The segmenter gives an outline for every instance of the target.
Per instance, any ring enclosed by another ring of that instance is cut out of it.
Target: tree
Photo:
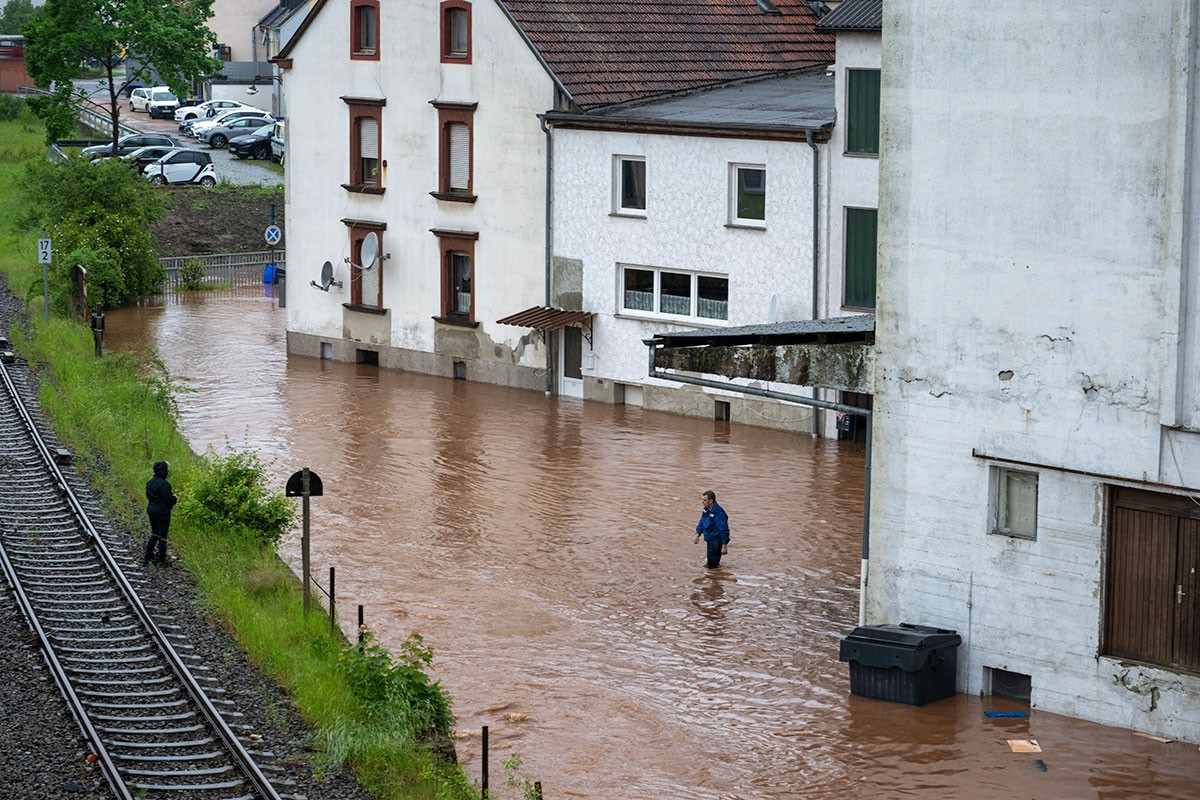
[[[35,10],[31,0],[9,0],[0,13],[0,33],[9,35],[20,34],[22,27],[35,15]]]
[[[210,55],[216,44],[216,36],[205,24],[212,14],[212,0],[49,0],[24,28],[27,69],[39,87],[53,91],[33,104],[35,112],[47,122],[48,139],[63,137],[64,110],[80,101],[71,82],[85,60],[99,63],[105,72],[114,153],[119,134],[120,94],[131,81],[150,82],[155,71],[176,95],[185,96],[191,80],[206,77],[219,69],[221,63]],[[135,53],[141,66],[118,78],[127,53]]]

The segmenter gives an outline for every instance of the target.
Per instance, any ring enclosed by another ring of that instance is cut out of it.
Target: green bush
[[[191,257],[186,260],[182,266],[180,275],[181,279],[181,287],[186,290],[197,290],[202,287],[204,280],[207,276],[207,272],[203,260],[197,257]]]
[[[449,735],[454,727],[450,701],[439,682],[433,681],[425,671],[432,663],[433,653],[424,643],[420,634],[414,631],[401,646],[399,655],[394,658],[388,650],[377,644],[369,632],[363,631],[363,643],[344,647],[339,658],[339,669],[351,690],[361,702],[370,721],[380,721],[380,717],[394,721],[414,741],[433,733]]]
[[[81,157],[56,164],[41,159],[29,165],[23,185],[26,208],[17,225],[30,233],[45,229],[53,240],[56,253],[52,296],[70,296],[73,263],[61,255],[87,252],[89,301],[107,307],[123,306],[158,290],[164,279],[164,271],[155,254],[155,243],[147,227],[166,212],[158,193],[117,158],[94,165]]]
[[[15,121],[20,118],[22,112],[25,107],[24,101],[14,95],[8,94],[0,94],[0,121]]]
[[[182,497],[177,510],[188,521],[264,547],[272,546],[294,525],[297,515],[295,508],[281,493],[275,493],[270,487],[265,468],[255,453],[229,450],[222,454],[210,449],[202,458],[202,470],[190,480],[188,493]]]

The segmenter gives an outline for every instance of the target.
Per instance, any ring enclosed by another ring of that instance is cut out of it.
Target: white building
[[[647,377],[647,353],[643,340],[659,332],[814,318],[824,192],[829,164],[828,139],[833,120],[833,82],[822,66],[816,72],[722,86],[661,100],[619,105],[584,114],[550,113],[554,154],[554,304],[594,313],[588,328],[565,327],[561,333],[560,390],[563,394],[738,421],[811,429],[809,410],[713,389],[690,389]]]
[[[869,622],[914,622],[956,629],[963,636],[957,688],[973,693],[1014,686],[1028,690],[1037,708],[1200,743],[1200,265],[1200,73],[1197,4],[1160,0],[1120,5],[979,6],[946,0],[889,3],[884,12],[878,299]]]
[[[550,136],[541,118],[549,112],[579,113],[677,91],[810,69],[832,61],[832,35],[815,32],[816,12],[800,0],[696,3],[665,18],[656,8],[608,0],[579,4],[549,4],[532,0],[450,0],[400,5],[369,0],[318,0],[277,57],[289,98],[287,189],[289,352],[554,391],[561,358],[547,332],[585,323],[582,305],[551,310],[581,312],[538,328],[497,322],[563,300],[552,296],[552,274],[551,232],[563,203],[550,204]],[[554,186],[590,181],[594,165],[553,153]],[[372,265],[362,265],[360,247],[372,232],[386,258]],[[601,193],[608,203],[611,162],[607,160]],[[781,189],[786,188],[789,166],[780,172]],[[326,261],[333,281],[320,279]],[[723,207],[725,191],[713,200]]]

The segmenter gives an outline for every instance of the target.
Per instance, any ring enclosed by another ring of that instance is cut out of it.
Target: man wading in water
[[[730,536],[727,513],[717,504],[715,493],[709,489],[702,494],[703,509],[695,530],[697,543],[703,537],[707,546],[707,568],[712,569],[719,567],[721,556],[727,553]]]

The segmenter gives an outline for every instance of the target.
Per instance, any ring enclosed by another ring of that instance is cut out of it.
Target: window
[[[1200,585],[1200,508],[1188,497],[1111,486],[1108,521],[1107,578],[1104,594],[1104,654],[1117,658],[1146,662],[1188,672],[1200,672],[1200,624],[1196,621],[1199,607],[1195,599]]]
[[[351,0],[351,60],[379,60],[379,0]]]
[[[447,0],[441,4],[441,62],[471,63],[471,4],[462,0]]]
[[[715,322],[728,321],[728,277],[642,267],[625,266],[621,268],[621,312]]]
[[[877,227],[877,209],[845,208],[844,307],[874,309],[876,305]]]
[[[383,238],[386,224],[345,218],[342,222],[349,227],[350,247],[350,306],[358,310],[383,312],[382,296],[383,292]],[[379,258],[368,269],[363,269],[362,250],[362,242],[372,232],[378,237]]]
[[[998,467],[993,469],[993,501],[994,515],[992,533],[1020,538],[1037,539],[1037,512],[1038,474]]]
[[[440,144],[439,151],[439,189],[432,194],[439,199],[458,202],[474,202],[476,198],[473,189],[473,118],[476,104],[457,104],[434,102],[439,111]]]
[[[383,173],[387,163],[381,160],[381,111],[385,101],[377,100],[342,98],[348,105],[350,120],[350,166],[348,183],[343,186],[350,191],[378,194],[383,194]]]
[[[845,151],[850,154],[879,155],[880,117],[880,70],[870,70],[852,69],[847,71],[847,80],[846,115],[847,119]]]
[[[613,213],[645,216],[646,206],[646,163],[644,157],[626,156],[614,156],[614,192]]]
[[[475,244],[479,233],[456,231],[436,230],[432,232],[438,237],[441,258],[442,288],[442,304],[439,322],[474,325],[475,291]]]
[[[763,165],[744,165],[732,164],[730,172],[730,224],[736,226],[765,227],[765,211],[766,171]]]

